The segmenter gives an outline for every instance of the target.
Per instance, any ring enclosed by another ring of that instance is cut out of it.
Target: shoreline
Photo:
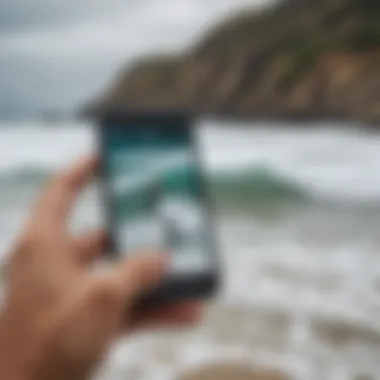
[[[330,113],[325,113],[318,115],[314,113],[267,113],[263,112],[251,113],[224,112],[204,111],[194,110],[190,108],[184,108],[176,107],[170,108],[142,107],[128,108],[92,111],[88,112],[78,112],[77,117],[78,122],[87,121],[96,122],[102,119],[105,114],[116,114],[120,115],[132,113],[153,114],[169,113],[178,114],[187,114],[196,119],[206,119],[224,123],[225,122],[250,123],[254,124],[263,123],[267,124],[272,123],[278,126],[283,125],[289,126],[291,124],[298,129],[312,129],[320,127],[323,124],[330,124],[349,129],[362,129],[374,132],[380,132],[380,121],[368,121],[358,118]]]

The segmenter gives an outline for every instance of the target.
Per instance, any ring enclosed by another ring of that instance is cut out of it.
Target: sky
[[[0,0],[0,118],[22,118],[35,117],[48,110],[70,111],[102,91],[110,84],[120,68],[125,67],[139,56],[150,53],[178,51],[196,42],[204,32],[219,20],[243,8],[266,5],[270,0],[76,0]]]

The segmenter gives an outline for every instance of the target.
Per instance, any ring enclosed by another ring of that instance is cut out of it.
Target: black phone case
[[[139,112],[124,112],[110,112],[103,115],[98,122],[98,146],[100,153],[100,178],[105,209],[109,240],[109,244],[107,252],[108,258],[112,260],[119,260],[119,255],[116,249],[115,238],[115,223],[116,219],[112,212],[115,210],[110,194],[109,181],[110,176],[108,172],[104,157],[105,147],[104,148],[105,135],[109,126],[117,123],[126,127],[137,125],[141,123],[154,123],[162,126],[175,124],[180,125],[186,124],[190,126],[195,119],[187,113],[175,112],[157,112],[153,113]],[[210,227],[210,237],[212,241],[213,269],[206,273],[176,276],[172,275],[168,276],[158,287],[146,294],[142,294],[137,306],[145,308],[158,307],[164,304],[179,302],[186,300],[201,300],[210,298],[216,293],[219,287],[221,270],[220,260],[217,252],[215,231]],[[201,180],[199,184],[204,206],[207,210],[207,215],[210,226],[214,226],[211,215],[213,215],[211,204],[202,171],[200,170],[200,176]],[[201,167],[199,150],[195,140],[193,138],[193,144],[198,162],[198,167]]]

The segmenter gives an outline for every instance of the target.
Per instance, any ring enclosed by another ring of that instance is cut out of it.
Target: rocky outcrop
[[[88,115],[110,108],[127,109],[141,108],[145,109],[178,108],[209,115],[265,118],[342,119],[358,120],[374,124],[380,124],[380,6],[371,0],[312,0],[304,1],[288,0],[262,13],[247,12],[216,27],[194,48],[180,56],[147,57],[122,74],[102,97],[92,102],[85,110]]]

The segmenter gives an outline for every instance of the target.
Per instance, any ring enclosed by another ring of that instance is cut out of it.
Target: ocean
[[[181,379],[183,375],[209,362],[216,368],[223,363],[246,363],[265,372],[275,370],[280,379],[324,380],[375,379],[380,372],[380,192],[380,135],[347,125],[314,125],[308,128],[295,128],[290,125],[279,125],[223,122],[204,120],[199,131],[201,153],[214,211],[216,235],[224,270],[224,284],[220,295],[211,304],[202,323],[191,330],[147,332],[130,337],[118,343],[98,376],[99,380],[144,379]],[[30,123],[8,125],[4,122],[0,127],[0,255],[4,258],[17,236],[35,197],[51,175],[77,158],[95,150],[95,130],[90,124],[66,125],[51,127]],[[97,187],[95,183],[85,192],[73,216],[72,228],[75,232],[105,224]]]

